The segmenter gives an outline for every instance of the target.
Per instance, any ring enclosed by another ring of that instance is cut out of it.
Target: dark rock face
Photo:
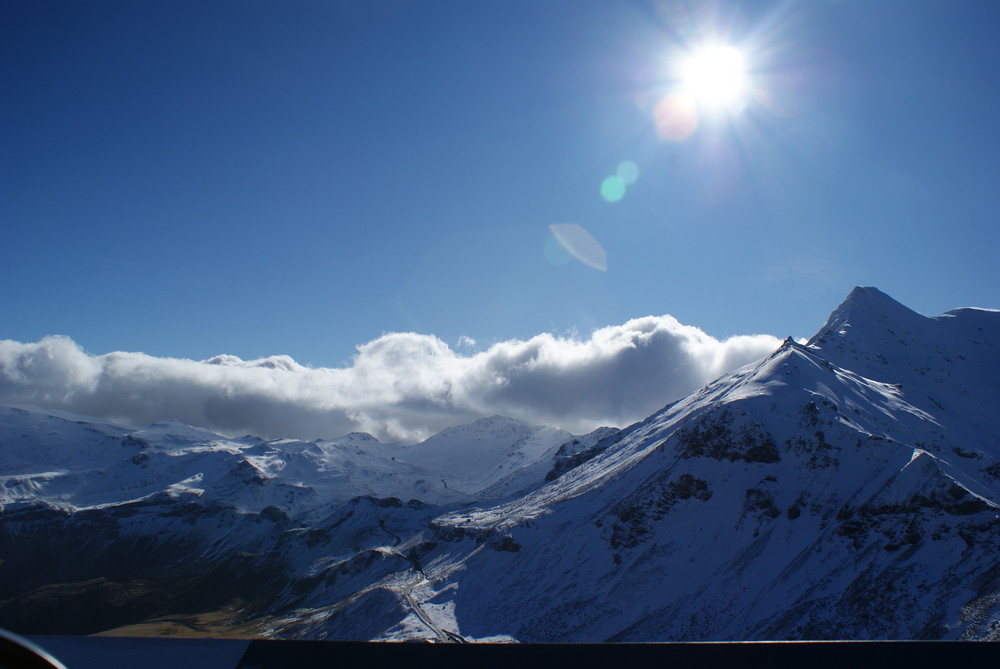
[[[676,437],[678,451],[681,458],[691,458],[702,457],[720,460],[767,463],[777,462],[781,459],[773,438],[762,425],[744,422],[737,428],[733,428],[733,415],[724,409],[704,417],[694,425],[682,429]]]
[[[0,568],[0,627],[28,634],[90,634],[171,613],[216,610],[236,599],[261,605],[261,593],[273,592],[285,582],[281,562],[265,555],[240,551],[238,545],[218,555],[210,555],[212,540],[191,529],[193,521],[209,519],[237,525],[254,522],[249,516],[241,521],[230,510],[201,508],[187,503],[135,504],[126,509],[91,510],[74,513],[38,509],[35,513],[0,515],[0,553],[6,557]],[[158,517],[161,530],[173,523],[176,532],[144,533],[134,522],[139,514]]]
[[[712,494],[706,481],[696,478],[690,474],[685,473],[672,480],[653,480],[648,487],[644,487],[641,495],[634,495],[618,504],[612,510],[614,520],[611,524],[611,532],[608,541],[612,550],[632,548],[642,543],[650,531],[650,524],[663,518],[679,503],[685,501],[705,502],[711,498]]]
[[[561,445],[555,456],[553,467],[545,476],[545,482],[554,480],[565,473],[592,459],[620,440],[624,433],[620,430],[611,428],[602,428],[587,436],[598,436],[596,442],[588,446],[579,437]]]

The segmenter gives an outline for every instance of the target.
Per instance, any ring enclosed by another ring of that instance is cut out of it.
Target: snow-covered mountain
[[[265,440],[250,436],[232,439],[172,420],[133,430],[73,414],[24,406],[0,406],[0,434],[3,440],[0,452],[0,503],[8,514],[20,508],[40,505],[72,511],[133,502],[189,498],[232,506],[243,512],[254,513],[273,505],[295,516],[359,496],[418,498],[425,503],[441,504],[458,500],[485,499],[517,493],[544,479],[558,449],[572,435],[556,428],[531,426],[520,421],[495,416],[444,431],[417,445],[384,444],[367,434],[354,433],[330,441]]]
[[[960,308],[933,319],[914,313],[874,288],[857,288],[806,345],[789,339],[769,357],[727,375],[637,424],[578,437],[497,417],[445,431],[414,447],[380,443],[362,434],[326,442],[230,440],[174,422],[137,431],[48,411],[8,407],[1,412],[0,625],[27,632],[87,632],[181,614],[200,614],[198,629],[306,638],[560,641],[857,638],[1000,639],[1000,431],[993,416],[1000,403],[1000,311]],[[206,624],[208,613],[234,627]]]
[[[363,433],[327,441],[265,440],[250,436],[232,439],[171,420],[137,430],[67,413],[24,406],[2,406],[0,416],[0,626],[16,629],[89,633],[165,614],[226,606],[233,600],[251,600],[272,609],[273,585],[286,582],[290,573],[308,580],[312,571],[349,562],[415,531],[444,510],[475,500],[481,502],[521,493],[543,483],[561,445],[572,438],[567,432],[495,416],[444,431],[419,445],[384,444]]]

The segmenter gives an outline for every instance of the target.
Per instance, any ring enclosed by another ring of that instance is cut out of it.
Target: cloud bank
[[[669,316],[648,316],[598,330],[585,340],[542,334],[526,340],[500,341],[481,352],[460,353],[433,335],[392,332],[359,347],[349,368],[309,368],[284,355],[249,361],[225,354],[201,361],[120,352],[91,356],[67,336],[49,336],[33,344],[0,339],[0,402],[65,410],[137,426],[171,418],[229,435],[249,433],[267,437],[331,438],[355,431],[369,432],[382,439],[414,441],[448,427],[498,413],[537,424],[556,425],[579,435],[602,425],[622,426],[641,419],[726,372],[771,353],[781,341],[769,335],[735,336],[722,342]]]

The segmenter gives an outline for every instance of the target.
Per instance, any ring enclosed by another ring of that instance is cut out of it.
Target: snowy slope
[[[856,288],[807,345],[788,340],[770,356],[725,376],[635,425],[576,437],[497,416],[450,429],[414,446],[383,444],[359,434],[321,442],[225,438],[172,421],[135,430],[28,407],[0,408],[0,624],[29,632],[66,630],[86,610],[94,631],[178,611],[240,610],[239,619],[259,634],[300,638],[567,641],[858,638],[1000,639],[1000,433],[993,416],[1000,403],[1000,311],[961,308],[932,319],[915,313],[873,288]]]
[[[353,570],[420,529],[447,504],[481,500],[497,498],[540,486],[566,433],[507,419],[487,419],[451,429],[422,445],[382,444],[369,435],[353,434],[329,441],[264,440],[250,436],[232,440],[173,420],[135,429],[61,412],[0,406],[0,625],[28,632],[90,633],[173,612],[230,606],[233,601],[253,602],[255,611],[309,601],[304,583],[331,580],[342,570]],[[353,592],[342,576],[332,592]],[[298,579],[296,589],[280,592],[290,578]]]
[[[552,427],[535,427],[514,419],[495,416],[479,420],[471,424],[447,429],[408,450],[401,458],[425,471],[437,472],[445,488],[472,497],[482,497],[485,491],[491,490],[489,497],[512,493],[542,479],[560,446],[573,438],[568,432]]]
[[[234,440],[172,420],[134,430],[71,414],[28,407],[0,406],[0,504],[9,509],[14,505],[38,503],[69,509],[82,509],[165,496],[174,498],[189,496],[254,512],[273,505],[291,514],[359,496],[418,498],[430,504],[512,494],[542,481],[558,447],[572,436],[554,428],[533,426],[511,419],[496,417],[449,429],[418,445],[383,444],[370,435],[356,433],[328,441],[264,440],[249,436]],[[515,482],[498,491],[496,486],[514,477]]]
[[[446,514],[432,522],[438,548],[424,559],[425,601],[451,612],[440,623],[468,637],[506,636],[535,641],[822,638],[996,638],[1000,624],[1000,574],[995,567],[1000,528],[1000,445],[990,409],[998,405],[997,378],[1000,312],[961,310],[933,320],[913,313],[872,288],[856,290],[806,347],[789,340],[769,358],[730,374],[629,430],[617,444],[543,488],[497,507]],[[411,634],[402,622],[384,637]]]

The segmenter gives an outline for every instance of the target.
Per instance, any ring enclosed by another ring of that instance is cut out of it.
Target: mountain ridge
[[[220,438],[163,424],[121,435],[110,424],[76,425],[96,452],[111,442],[121,455],[105,475],[52,471],[4,475],[0,519],[0,556],[25,548],[24,537],[34,537],[34,550],[60,545],[57,531],[95,534],[80,547],[65,546],[69,557],[103,549],[105,568],[63,566],[50,585],[11,591],[0,603],[0,624],[16,624],[26,602],[104,601],[107,589],[68,588],[89,578],[148,582],[142,559],[150,556],[167,583],[194,582],[172,603],[154,605],[140,593],[129,599],[135,624],[190,601],[221,608],[230,596],[247,598],[239,623],[261,635],[287,638],[584,641],[811,639],[1000,639],[1000,580],[993,549],[1000,537],[1000,434],[991,412],[1000,401],[1000,312],[963,308],[932,318],[911,311],[875,288],[856,288],[805,345],[789,338],[772,354],[721,377],[631,426],[576,436],[495,416],[450,429],[410,448],[352,435],[325,442]],[[76,508],[71,502],[92,477],[115,478],[116,467],[166,466],[189,459],[200,471],[131,501]],[[231,583],[217,591],[169,561],[181,554],[204,572],[227,564],[259,587],[252,594]],[[0,584],[28,564],[23,556],[0,565]],[[38,411],[36,435],[62,424]],[[123,616],[101,619],[104,629],[125,623]],[[149,556],[123,547],[140,540]],[[10,411],[0,413],[0,427],[13,425]],[[60,484],[64,500],[50,499]]]

